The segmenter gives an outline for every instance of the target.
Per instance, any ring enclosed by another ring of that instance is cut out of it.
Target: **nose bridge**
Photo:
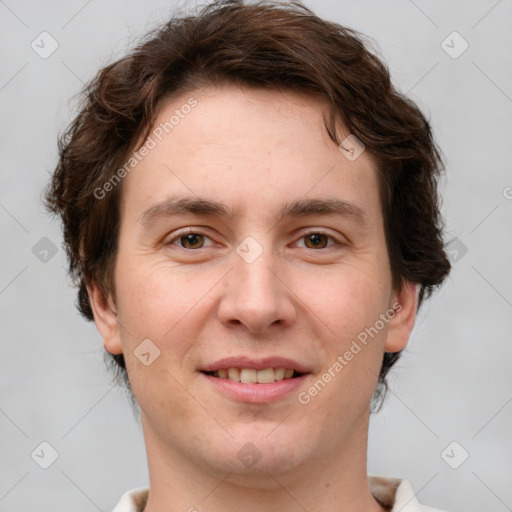
[[[255,306],[262,301],[268,301],[275,300],[275,296],[279,291],[276,286],[276,277],[270,270],[275,264],[273,251],[269,241],[266,241],[264,245],[251,236],[243,240],[236,249],[235,266],[232,277],[234,288],[238,296],[243,299],[246,304],[252,304]]]
[[[262,249],[260,254],[257,254],[256,249],[249,244],[249,251],[247,251],[247,244],[245,247],[246,253],[240,256],[240,252],[243,252],[243,245],[238,249],[234,272],[237,283],[241,285],[241,289],[244,295],[256,298],[261,295],[268,294],[274,291],[275,285],[275,275],[269,270],[272,268],[274,257],[270,248]]]
[[[242,323],[250,330],[254,332],[263,330],[274,323],[289,323],[294,317],[294,308],[287,291],[276,274],[276,269],[280,266],[275,253],[270,245],[270,241],[264,244],[252,237],[248,237],[239,244],[233,256],[233,269],[228,275],[228,285],[220,310],[223,321],[233,323]]]

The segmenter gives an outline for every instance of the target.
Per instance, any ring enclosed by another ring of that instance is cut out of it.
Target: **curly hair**
[[[444,169],[441,152],[434,140],[430,124],[413,101],[402,94],[392,85],[388,69],[366,37],[354,30],[320,18],[297,0],[291,2],[263,1],[248,4],[241,0],[216,0],[203,7],[194,15],[176,14],[165,24],[152,32],[126,56],[102,69],[84,89],[78,115],[59,139],[59,161],[45,194],[46,208],[61,217],[70,275],[78,289],[77,308],[87,320],[94,320],[86,285],[94,281],[106,298],[110,292],[115,295],[113,277],[117,248],[122,182],[100,200],[94,191],[106,184],[147,137],[164,99],[204,87],[229,83],[248,86],[299,91],[325,98],[329,107],[323,119],[330,140],[339,145],[336,127],[341,123],[365,145],[377,164],[380,196],[393,288],[399,292],[405,281],[420,284],[418,306],[443,282],[450,270],[442,238],[443,227],[437,190],[438,180]],[[399,357],[399,353],[385,353],[374,398],[384,398],[387,387],[386,376]],[[114,369],[130,390],[124,357],[106,353]]]

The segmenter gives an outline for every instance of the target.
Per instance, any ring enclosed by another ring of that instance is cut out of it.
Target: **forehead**
[[[270,210],[282,209],[283,202],[309,196],[314,197],[341,195],[343,199],[355,203],[366,203],[366,209],[378,208],[378,204],[372,206],[372,199],[378,203],[377,180],[374,161],[368,152],[364,152],[353,162],[330,140],[324,127],[323,116],[327,110],[327,103],[320,98],[300,92],[258,88],[241,88],[232,84],[194,91],[169,99],[162,105],[145,145],[149,148],[141,158],[139,149],[138,163],[125,179],[123,195],[123,215],[140,215],[149,204],[163,200],[170,194],[215,198],[222,203],[224,198],[231,211],[261,210],[266,203]],[[350,134],[340,126],[340,141]]]

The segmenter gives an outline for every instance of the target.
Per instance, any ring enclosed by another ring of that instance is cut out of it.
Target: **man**
[[[88,88],[84,105],[60,144],[60,160],[47,193],[48,207],[62,217],[72,276],[79,287],[79,308],[86,318],[95,322],[109,354],[140,407],[151,485],[125,493],[114,512],[201,510],[219,511],[432,510],[419,504],[408,481],[367,476],[366,459],[370,405],[379,406],[385,393],[385,376],[407,343],[420,304],[447,276],[450,266],[444,252],[436,183],[443,166],[428,123],[415,105],[392,88],[386,66],[366,48],[357,32],[320,19],[298,3],[216,1],[194,16],[173,19],[123,59],[102,70]]]

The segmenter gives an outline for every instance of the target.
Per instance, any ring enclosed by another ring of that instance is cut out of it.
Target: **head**
[[[297,433],[310,427],[307,422],[326,414],[329,405],[356,403],[353,424],[367,412],[372,396],[377,407],[384,395],[387,375],[406,344],[420,305],[449,274],[450,265],[444,252],[437,186],[442,169],[441,157],[428,122],[415,104],[392,87],[387,69],[359,32],[320,19],[298,3],[217,1],[204,8],[197,16],[176,17],[154,32],[125,57],[100,71],[86,89],[79,114],[59,142],[60,159],[45,198],[49,209],[62,217],[70,273],[78,289],[78,308],[87,320],[95,320],[114,370],[125,382],[148,418],[162,417],[160,408],[173,411],[167,418],[195,421],[191,396],[217,404],[233,433],[247,440],[258,440],[280,459],[275,446],[284,446],[277,434],[274,447],[258,424],[248,433],[246,415],[208,389],[204,372],[219,359],[246,353],[294,358],[309,376],[301,399],[285,402],[298,417],[293,426]],[[277,416],[255,403],[249,414],[270,426]],[[150,366],[143,365],[136,352],[142,341],[152,354]],[[308,391],[329,368],[331,377],[323,390]],[[340,371],[331,367],[349,350],[353,355]],[[165,424],[152,425],[164,438]],[[185,444],[186,427],[176,436]],[[313,412],[299,419],[306,406]]]

